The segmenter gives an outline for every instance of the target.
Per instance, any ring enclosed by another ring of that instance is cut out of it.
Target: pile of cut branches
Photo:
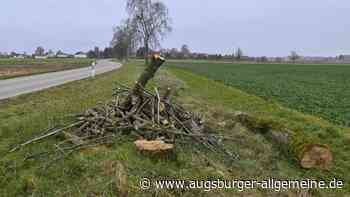
[[[65,135],[64,140],[54,145],[54,150],[42,153],[30,155],[25,159],[30,159],[45,155],[54,153],[59,155],[56,159],[60,159],[78,150],[104,144],[113,144],[115,140],[126,135],[132,135],[142,139],[151,140],[161,140],[164,142],[173,144],[180,143],[189,143],[187,140],[194,141],[213,151],[224,153],[233,158],[233,155],[229,151],[225,150],[221,142],[222,136],[215,135],[205,131],[202,118],[200,116],[188,111],[181,106],[171,101],[172,89],[167,89],[164,95],[160,95],[156,87],[153,92],[146,90],[146,84],[150,80],[165,61],[162,57],[156,55],[152,57],[152,63],[146,68],[133,88],[120,84],[114,91],[114,99],[107,103],[88,110],[84,113],[75,116],[75,122],[61,128],[51,130],[43,135],[30,140],[16,146],[9,152],[15,152],[23,147],[43,140],[56,135]]]

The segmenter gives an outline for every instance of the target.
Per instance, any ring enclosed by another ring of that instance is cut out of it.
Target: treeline
[[[102,50],[99,49],[99,47],[95,47],[93,50],[89,50],[87,53],[87,57],[90,58],[98,58],[96,59],[103,58],[113,58],[115,57],[115,53],[112,47],[107,47]]]
[[[184,44],[181,48],[177,49],[177,48],[166,49],[154,50],[150,49],[150,53],[156,53],[160,54],[166,58],[169,59],[198,59],[219,60],[241,60],[249,58],[247,57],[243,56],[243,51],[240,49],[237,50],[237,52],[230,55],[224,54],[226,55],[220,54],[209,54],[205,53],[191,52],[191,51],[188,45]],[[142,58],[145,56],[146,52],[145,48],[140,46],[134,55],[137,58]]]

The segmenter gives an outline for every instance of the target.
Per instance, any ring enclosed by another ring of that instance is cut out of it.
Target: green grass
[[[111,147],[102,147],[77,153],[65,160],[57,162],[45,171],[41,167],[47,162],[41,161],[22,162],[23,157],[31,151],[37,152],[49,149],[51,145],[60,141],[54,138],[47,142],[31,146],[18,153],[0,159],[0,196],[117,196],[126,188],[120,188],[119,180],[117,174],[122,173],[127,175],[130,196],[234,196],[238,195],[257,196],[272,196],[291,195],[296,191],[285,191],[281,193],[259,190],[253,190],[238,194],[234,191],[214,191],[210,192],[198,191],[158,191],[154,190],[140,191],[138,182],[143,177],[154,179],[168,178],[185,179],[256,179],[272,178],[287,179],[315,178],[328,180],[334,177],[346,181],[346,188],[340,191],[324,190],[311,190],[312,196],[348,196],[349,190],[350,151],[347,145],[350,141],[349,130],[333,125],[326,121],[291,110],[282,107],[277,104],[269,103],[258,97],[250,95],[200,76],[178,69],[163,69],[157,75],[156,82],[162,81],[159,76],[163,76],[163,80],[178,80],[182,82],[184,88],[178,92],[175,99],[194,111],[202,113],[209,124],[219,132],[233,137],[234,141],[224,141],[226,148],[240,156],[239,161],[229,162],[215,153],[204,151],[206,154],[197,154],[192,143],[177,148],[177,159],[169,160],[155,160],[143,156],[135,150],[132,137],[126,137]],[[95,79],[90,79],[68,84],[37,93],[22,96],[0,103],[0,155],[6,152],[10,145],[20,142],[40,133],[47,128],[55,124],[69,122],[69,114],[81,112],[96,105],[100,101],[104,102],[112,98],[111,94],[115,81],[127,84],[133,84],[138,75],[144,67],[133,64],[124,65],[120,70],[99,76]],[[241,110],[268,117],[287,125],[292,128],[301,127],[306,132],[322,139],[322,141],[331,145],[335,156],[335,166],[329,171],[321,172],[314,170],[306,170],[300,169],[295,160],[280,153],[278,149],[261,136],[253,134],[249,131],[233,128],[231,116],[233,110]],[[125,169],[119,168],[122,164]],[[152,82],[150,86],[156,84]]]
[[[226,64],[209,62],[172,62],[167,64],[169,65],[185,69],[223,83],[230,86],[238,88],[245,92],[259,96],[271,102],[277,102],[287,107],[309,114],[324,118],[336,124],[350,125],[350,65],[299,65],[287,64],[283,65],[275,64]]]
[[[92,59],[76,59],[72,58],[68,59],[60,59],[55,59],[0,59],[0,79],[6,79],[23,76],[53,72],[59,71],[79,68],[84,67],[91,65]]]

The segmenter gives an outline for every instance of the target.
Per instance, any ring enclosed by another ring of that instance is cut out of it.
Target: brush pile
[[[80,144],[79,140],[86,139],[98,139],[101,137],[112,135],[133,135],[144,139],[151,140],[161,139],[169,143],[174,143],[178,136],[189,136],[204,143],[210,143],[202,141],[201,137],[205,137],[203,122],[201,118],[195,114],[187,111],[179,105],[170,102],[170,89],[168,89],[166,95],[160,96],[157,88],[154,94],[146,90],[139,91],[140,96],[137,102],[131,101],[132,105],[125,105],[128,101],[129,97],[132,93],[132,89],[122,85],[115,90],[115,99],[109,103],[88,110],[84,113],[77,116],[78,123],[70,133],[65,132],[67,137],[76,144]]]
[[[78,150],[105,144],[113,144],[117,139],[127,135],[134,136],[138,139],[153,141],[156,140],[160,141],[168,147],[178,143],[184,143],[195,142],[213,151],[228,154],[231,158],[233,155],[224,149],[221,143],[221,138],[217,135],[211,134],[205,131],[202,118],[200,116],[188,111],[181,106],[171,101],[172,89],[165,90],[162,96],[156,87],[153,92],[146,90],[146,84],[150,80],[165,61],[162,57],[156,55],[152,57],[152,63],[146,68],[133,88],[120,84],[114,91],[114,99],[106,104],[102,104],[83,113],[76,116],[73,123],[63,127],[50,130],[45,134],[18,145],[9,152],[13,152],[27,145],[41,141],[52,136],[60,135],[64,135],[64,140],[54,145],[54,151],[30,155],[25,159],[30,159],[49,154],[54,153],[59,155],[57,159],[64,157]]]

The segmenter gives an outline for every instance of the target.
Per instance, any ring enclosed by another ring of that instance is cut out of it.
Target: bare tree
[[[111,47],[107,47],[103,50],[103,54],[102,52],[103,56],[103,58],[112,58],[113,56],[113,49]]]
[[[127,10],[129,14],[129,19],[136,31],[138,39],[141,42],[145,49],[145,62],[147,65],[149,61],[148,59],[150,47],[152,46],[155,48],[159,45],[160,41],[167,33],[171,31],[170,20],[169,13],[167,8],[164,3],[158,1],[150,0],[127,0]]]
[[[339,55],[338,58],[339,60],[343,61],[345,59],[344,55]]]
[[[39,56],[43,56],[45,52],[44,48],[40,46],[38,47],[37,47],[35,51],[35,55]]]
[[[181,51],[181,55],[183,58],[187,58],[190,57],[190,53],[191,53],[189,48],[188,45],[184,44],[183,46],[182,44]]]
[[[123,24],[114,28],[114,33],[113,38],[111,42],[111,46],[113,47],[114,53],[118,59],[123,60],[127,60],[129,55],[135,48],[136,37],[135,33],[135,29],[129,21],[125,21]]]
[[[233,49],[232,57],[232,61],[235,61],[235,49]]]
[[[179,57],[179,52],[177,48],[174,48],[170,49],[169,53],[171,58],[175,59]]]
[[[289,55],[289,59],[293,61],[294,62],[298,59],[299,59],[300,56],[296,53],[298,52],[292,51],[290,57]]]
[[[94,48],[94,52],[95,58],[100,58],[100,52],[99,47],[95,46]]]
[[[237,60],[241,60],[242,56],[243,56],[243,52],[241,48],[238,48],[236,52],[235,56]]]

